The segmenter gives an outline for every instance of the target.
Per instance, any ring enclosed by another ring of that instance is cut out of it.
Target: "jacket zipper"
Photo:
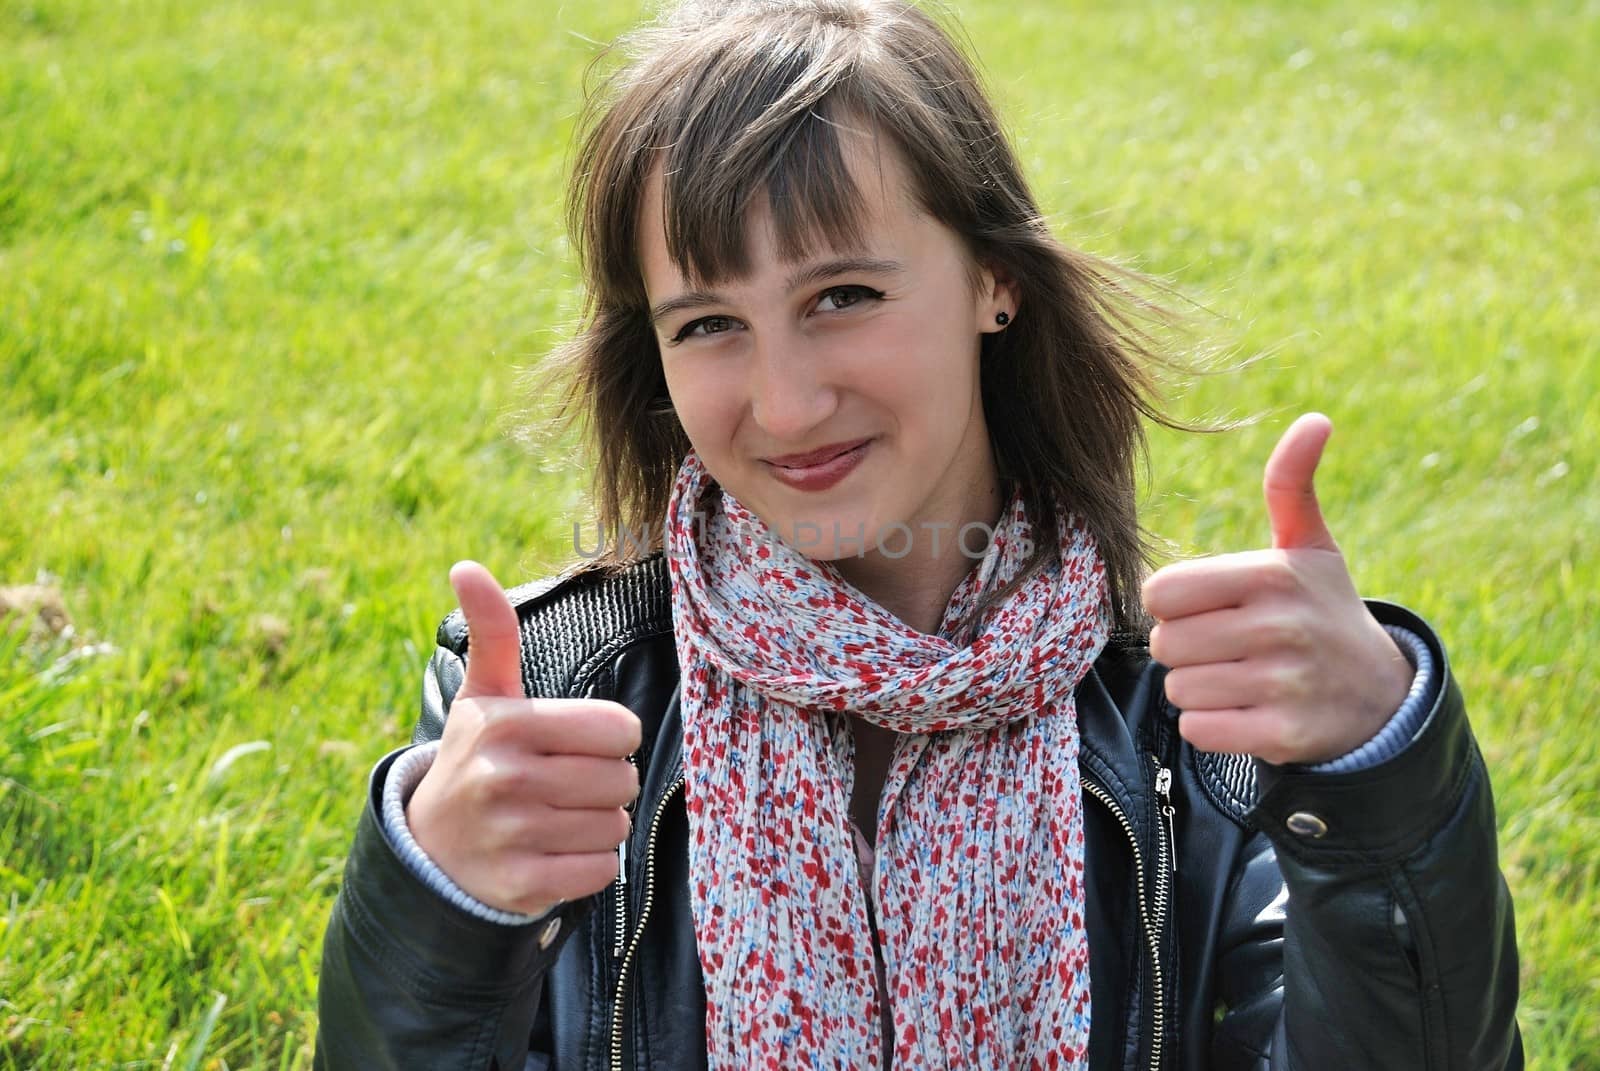
[[[619,872],[614,891],[615,911],[615,929],[612,954],[613,959],[623,956],[626,937],[627,877],[627,837],[617,844]]]
[[[1109,791],[1080,774],[1082,787],[1107,808],[1123,829],[1134,856],[1139,906],[1152,966],[1152,991],[1153,997],[1151,1071],[1160,1071],[1163,1055],[1165,1027],[1165,984],[1161,958],[1161,935],[1165,929],[1170,890],[1169,867],[1174,866],[1168,839],[1173,811],[1170,801],[1171,772],[1163,767],[1157,770],[1157,792],[1167,824],[1158,840],[1158,856],[1155,874],[1155,906],[1152,914],[1147,895],[1144,857],[1131,821]]]
[[[1165,821],[1164,835],[1160,837],[1155,883],[1156,893],[1154,920],[1148,903],[1144,859],[1134,827],[1111,793],[1085,776],[1079,776],[1082,787],[1106,807],[1124,831],[1134,856],[1140,913],[1152,965],[1153,1019],[1151,1070],[1158,1071],[1162,1066],[1165,1026],[1165,999],[1160,937],[1165,928],[1170,890],[1169,871],[1177,868],[1171,848],[1173,809],[1170,799],[1171,772],[1164,767],[1158,769],[1156,789]],[[647,833],[643,901],[638,924],[623,956],[613,1003],[611,1061],[612,1071],[623,1071],[623,1024],[626,990],[634,959],[653,908],[656,837],[668,803],[686,781],[681,771],[669,785],[654,813]],[[619,888],[617,925],[618,949],[625,931],[625,896]],[[625,868],[619,875],[619,885],[626,886]]]
[[[1163,851],[1171,844],[1170,870],[1173,875],[1177,873],[1175,822],[1175,809],[1172,804],[1170,794],[1172,779],[1172,773],[1168,768],[1158,766],[1155,786],[1165,827],[1166,841],[1161,846]]]
[[[614,935],[612,953],[614,959],[623,955],[626,938],[626,921],[628,870],[628,837],[624,837],[617,845],[618,865],[618,877],[614,891],[615,910],[614,915]],[[630,836],[632,831],[631,824],[635,805],[631,803],[626,808],[630,817]],[[637,758],[630,756],[628,761],[637,768]]]
[[[638,924],[624,954],[618,978],[612,1013],[612,1025],[611,1064],[613,1071],[623,1071],[623,1025],[626,990],[632,966],[653,907],[656,840],[660,825],[668,804],[685,782],[685,776],[681,771],[668,786],[654,813],[647,833],[643,900]],[[619,896],[618,934],[619,943],[625,927],[625,896]]]

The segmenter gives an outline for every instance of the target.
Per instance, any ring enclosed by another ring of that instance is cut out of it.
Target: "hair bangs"
[[[734,45],[701,71],[701,79],[724,88],[718,93],[699,92],[692,84],[673,94],[675,103],[689,107],[664,109],[658,139],[667,252],[684,276],[708,285],[745,275],[752,267],[749,246],[751,214],[764,207],[779,255],[786,260],[800,260],[821,250],[858,251],[864,221],[859,186],[845,142],[854,132],[837,117],[852,111],[841,103],[850,96],[851,58],[826,41],[806,41],[779,48],[749,49]]]

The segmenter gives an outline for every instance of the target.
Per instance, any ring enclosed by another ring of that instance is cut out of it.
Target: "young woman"
[[[1273,549],[1185,563],[1145,577],[1133,484],[1149,402],[1145,349],[1112,273],[1051,237],[970,66],[934,20],[894,0],[710,0],[684,4],[634,36],[631,55],[593,111],[573,182],[573,213],[590,305],[566,357],[595,443],[602,527],[648,549],[508,592],[471,562],[451,573],[463,610],[442,625],[414,744],[379,763],[324,945],[319,1068],[657,1068],[1498,1069],[1520,1067],[1515,946],[1487,778],[1437,638],[1406,610],[1361,601],[1318,508],[1311,480],[1330,428],[1315,414],[1291,426],[1265,468]]]

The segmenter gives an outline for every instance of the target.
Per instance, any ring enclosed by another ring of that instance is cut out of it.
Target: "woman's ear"
[[[978,280],[976,309],[978,322],[977,327],[980,333],[994,333],[1005,330],[1008,324],[1016,318],[1020,303],[1020,290],[1013,277],[1003,264],[980,264],[978,268]]]

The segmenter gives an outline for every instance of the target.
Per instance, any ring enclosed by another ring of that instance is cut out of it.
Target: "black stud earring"
[[[1010,320],[1009,314],[1004,311],[999,311],[995,317],[995,321],[998,325],[1003,327],[1009,324]]]

